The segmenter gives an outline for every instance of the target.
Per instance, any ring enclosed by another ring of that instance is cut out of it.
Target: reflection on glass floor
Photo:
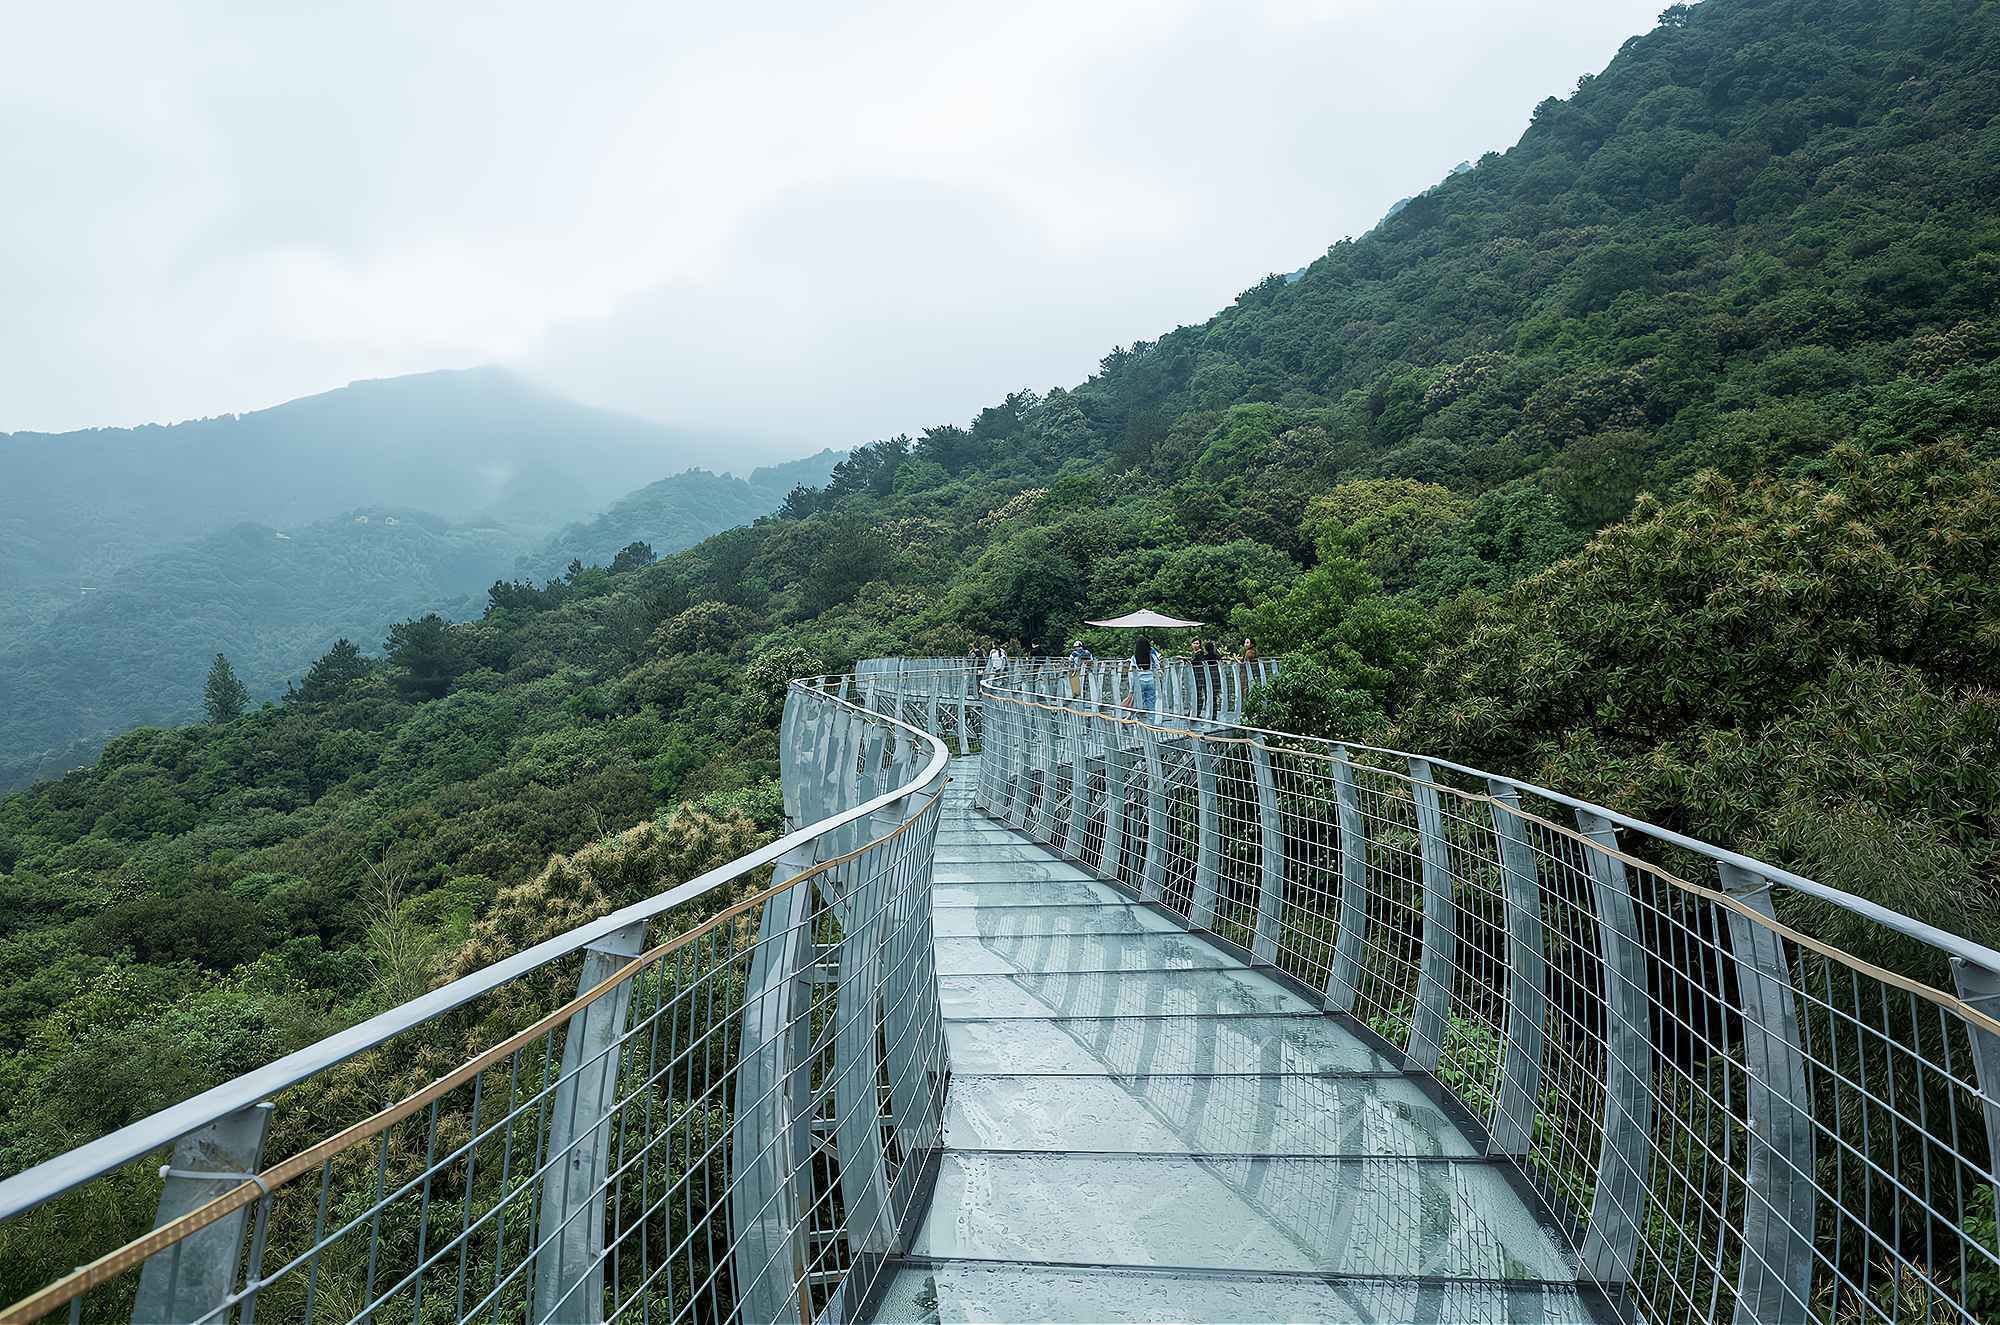
[[[874,1306],[878,1321],[1076,1321],[1585,1322],[1595,1318],[1576,1289],[1575,1260],[1456,1121],[1394,1063],[1299,995],[1066,861],[975,813],[970,802],[976,759],[958,763],[938,838],[934,909],[939,975],[952,1067],[943,1155],[930,1208]]]

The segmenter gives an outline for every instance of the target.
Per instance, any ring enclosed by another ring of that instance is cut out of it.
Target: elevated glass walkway
[[[1251,728],[1243,704],[1270,666],[1164,670],[1155,712],[1135,708],[1129,666],[1039,667],[981,679],[954,660],[882,659],[790,685],[780,736],[787,831],[756,852],[502,960],[192,1098],[0,1179],[0,1322],[501,1323],[1055,1320],[1980,1325],[2000,1320],[2000,953],[1771,865],[1549,789],[1415,754]]]
[[[1316,1000],[1188,932],[1178,920],[975,810],[976,758],[956,760],[938,832],[932,894],[940,989],[952,1070],[937,1183],[906,1263],[892,1275],[874,1312],[877,1321],[1592,1321],[1574,1257],[1504,1165],[1485,1159],[1474,1122],[1433,1087],[1400,1071],[1397,1055],[1355,1021],[1324,1016]]]

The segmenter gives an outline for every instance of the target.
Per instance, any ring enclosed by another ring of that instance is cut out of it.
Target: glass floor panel
[[[1080,1270],[1038,1266],[1003,1266],[948,1261],[895,1269],[873,1314],[883,1325],[962,1325],[969,1322],[1180,1322],[1309,1321],[1340,1325],[1377,1325],[1417,1321],[1441,1325],[1587,1325],[1596,1319],[1581,1294],[1568,1286],[1441,1283],[1265,1275],[1116,1270]]]
[[[1129,1158],[968,1154],[948,1151],[942,1156],[934,1197],[911,1251],[914,1256],[1103,1265],[1236,1269],[1368,1275],[1574,1281],[1576,1265],[1494,1166],[1479,1162],[1430,1162],[1406,1159]]]
[[[1017,883],[1044,880],[1087,880],[1095,877],[1081,867],[1058,859],[1004,860],[953,863],[939,862],[934,865],[934,882],[938,884],[963,883]]]
[[[1039,973],[1002,976],[943,976],[938,983],[945,1017],[1139,1016],[1295,1012],[1314,1010],[1300,998],[1270,979],[1243,969],[1218,970]],[[991,912],[985,909],[938,913],[940,919],[958,914],[981,918]],[[1125,908],[1075,908],[1088,913]]]
[[[1130,896],[1101,881],[1077,879],[968,882],[937,882],[932,889],[933,908],[993,905],[1033,905],[1130,904]]]
[[[946,841],[941,833],[935,849],[935,862],[941,868],[956,864],[996,861],[1057,862],[1061,858],[1042,847],[1025,842],[1017,835],[995,835],[989,839],[977,841]]]
[[[933,932],[936,937],[994,937],[1025,934],[1082,933],[1185,932],[1182,927],[1163,914],[1135,903],[1110,905],[1065,907],[1019,906],[989,906],[933,909]]]
[[[1006,974],[1155,969],[1233,969],[1241,966],[1233,958],[1198,940],[1176,933],[1098,934],[1074,933],[1065,934],[1013,935],[988,938],[950,938],[937,940],[937,971],[943,975]]]
[[[1359,1072],[1396,1070],[1396,1064],[1326,1017],[1294,1016],[1100,1018],[1092,1017],[952,1021],[946,1025],[951,1066],[955,1074],[1030,1073],[1095,1075],[1180,1072],[1235,1073]]]
[[[945,1129],[946,1148],[1062,1152],[1131,1152],[1143,1154],[1244,1154],[1445,1157],[1471,1158],[1480,1153],[1456,1124],[1411,1081],[1401,1077],[1221,1076],[1068,1077],[1026,1076],[960,1077],[950,1083]]]

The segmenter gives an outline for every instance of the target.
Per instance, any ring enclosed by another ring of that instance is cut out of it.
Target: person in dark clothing
[[[1221,657],[1212,640],[1198,645],[1196,663],[1198,677],[1204,678],[1197,682],[1198,691],[1205,690],[1210,702],[1219,710],[1221,706],[1222,696],[1220,671]]]

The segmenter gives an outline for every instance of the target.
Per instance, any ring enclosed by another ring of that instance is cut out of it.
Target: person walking
[[[1127,701],[1127,707],[1136,707],[1148,716],[1157,716],[1157,688],[1154,668],[1156,660],[1150,640],[1142,634],[1136,640],[1133,652],[1134,675],[1134,693]]]
[[[1198,675],[1205,676],[1205,688],[1213,713],[1206,708],[1202,710],[1204,716],[1219,716],[1224,700],[1220,667],[1222,658],[1211,639],[1205,643],[1198,642],[1196,664]],[[1204,687],[1198,680],[1198,694]]]
[[[1206,712],[1206,700],[1207,688],[1202,663],[1204,644],[1200,637],[1195,637],[1191,644],[1189,658],[1194,690],[1194,716],[1203,716]]]
[[[1091,651],[1079,639],[1073,641],[1068,657],[1071,671],[1070,684],[1072,698],[1082,698],[1084,691],[1084,678],[1086,670],[1095,660]]]
[[[1004,646],[997,639],[989,651],[987,661],[987,670],[990,678],[996,680],[1004,677],[1008,664],[1008,655]]]

